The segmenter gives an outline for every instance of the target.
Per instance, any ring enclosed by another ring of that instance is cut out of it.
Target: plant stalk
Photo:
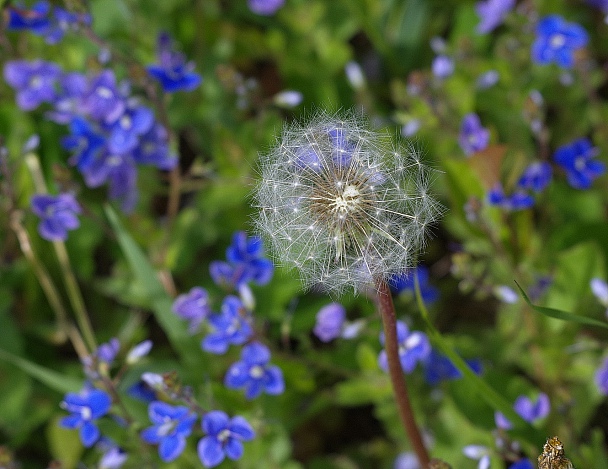
[[[385,347],[390,377],[400,418],[421,467],[425,468],[429,466],[430,458],[428,452],[424,444],[421,433],[416,423],[410,401],[404,374],[399,357],[399,348],[397,336],[397,320],[390,289],[384,280],[378,280],[377,285],[377,303],[382,319],[385,338]]]

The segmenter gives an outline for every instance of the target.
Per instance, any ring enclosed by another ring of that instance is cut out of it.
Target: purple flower
[[[417,363],[426,359],[431,352],[431,348],[430,343],[427,337],[424,333],[417,331],[410,332],[406,324],[401,321],[397,321],[397,339],[399,347],[399,356],[402,368],[405,373],[411,373],[415,368]],[[378,363],[381,369],[388,372],[388,364],[386,351],[382,350],[378,358]],[[385,336],[383,331],[380,335],[380,342],[384,347],[385,341]]]
[[[405,291],[414,292],[415,290],[415,276],[418,276],[419,285],[422,298],[425,303],[429,304],[435,301],[439,298],[439,291],[433,286],[429,284],[429,272],[427,266],[420,265],[414,268],[400,274],[394,275],[390,278],[389,283],[392,291],[398,294]]]
[[[138,362],[142,358],[148,355],[152,348],[153,344],[152,340],[145,340],[132,347],[125,358],[125,362],[130,365]]]
[[[32,197],[31,202],[31,209],[41,220],[38,226],[38,230],[42,238],[51,241],[66,241],[68,230],[73,230],[79,227],[79,221],[76,214],[81,213],[81,208],[72,194],[65,193],[55,196],[44,194],[37,194]]]
[[[79,428],[80,438],[85,447],[90,447],[100,438],[100,432],[94,421],[103,416],[108,412],[111,406],[111,398],[106,392],[95,389],[85,389],[78,394],[72,393],[68,393],[61,404],[63,408],[72,414],[61,419],[59,423],[61,427],[71,429]]]
[[[210,264],[210,273],[215,283],[219,285],[225,285],[237,288],[242,284],[252,281],[259,285],[263,285],[269,282],[272,276],[274,268],[272,262],[263,256],[263,244],[261,238],[255,236],[247,237],[246,233],[240,231],[233,234],[232,244],[227,248],[226,255],[228,263],[221,261],[215,261]]]
[[[86,13],[79,13],[71,12],[59,7],[54,7],[52,16],[50,16],[48,24],[45,28],[42,28],[38,31],[36,33],[45,37],[45,41],[49,44],[56,44],[61,41],[68,30],[77,30],[80,25],[90,25],[91,21],[91,16]]]
[[[71,134],[62,138],[61,143],[65,149],[73,153],[69,161],[71,165],[77,166],[79,170],[83,172],[87,171],[94,162],[99,154],[101,149],[105,146],[106,138],[95,130],[92,124],[80,117],[74,117],[70,123],[69,127]]]
[[[484,90],[489,88],[495,85],[500,79],[500,73],[496,70],[490,70],[480,75],[479,75],[476,81],[476,86],[480,89]]]
[[[54,102],[54,109],[46,113],[46,117],[55,122],[62,124],[68,124],[78,115],[83,106],[82,99],[88,88],[88,80],[85,75],[78,73],[64,73],[60,78],[60,89]]]
[[[550,410],[550,402],[548,397],[545,393],[540,393],[535,403],[526,396],[519,396],[516,400],[513,407],[516,412],[527,422],[532,423],[547,416]],[[501,412],[495,412],[495,421],[498,428],[507,429],[513,428],[511,423]]]
[[[429,385],[436,385],[445,380],[452,380],[461,378],[462,374],[455,366],[449,358],[433,350],[432,350],[424,362],[425,379]],[[477,374],[481,374],[482,370],[481,360],[475,359],[470,360],[466,360],[467,365]]]
[[[86,185],[89,187],[98,187],[106,183],[109,183],[109,198],[120,202],[123,211],[128,212],[133,209],[137,198],[137,191],[136,187],[137,171],[133,158],[128,154],[122,155],[109,153],[105,150],[89,165],[82,170]]]
[[[142,380],[139,380],[130,386],[125,392],[131,397],[138,400],[149,403],[157,399],[155,390],[151,388],[149,384]]]
[[[601,9],[604,13],[608,13],[608,0],[586,0],[586,3],[596,8]]]
[[[248,5],[251,11],[257,14],[262,15],[268,16],[272,15],[279,9],[283,6],[285,0],[248,0]]]
[[[169,148],[168,135],[166,129],[161,125],[157,123],[151,127],[149,131],[140,137],[139,143],[133,151],[133,158],[139,164],[152,165],[162,170],[170,170],[174,168],[178,162],[178,158],[172,153]]]
[[[274,104],[280,107],[288,109],[292,108],[298,105],[302,102],[303,98],[303,94],[301,92],[294,90],[286,90],[276,94],[273,98]]]
[[[38,33],[44,30],[48,27],[49,23],[48,15],[50,10],[50,5],[48,1],[43,0],[35,3],[30,10],[24,8],[22,4],[7,7],[8,15],[7,30],[29,30],[33,32]]]
[[[508,469],[535,469],[536,466],[528,459],[526,457],[525,459],[521,459],[511,465],[510,465]]]
[[[340,336],[346,317],[346,312],[344,307],[340,304],[334,302],[322,307],[316,315],[316,323],[312,332],[323,342],[328,342]]]
[[[96,354],[99,361],[105,363],[109,365],[113,362],[120,349],[120,341],[116,338],[112,338],[106,343],[101,344],[97,349]]]
[[[481,20],[477,27],[477,32],[481,34],[485,34],[490,32],[500,25],[503,21],[505,16],[515,5],[515,0],[485,0],[477,3],[475,8],[477,13]]]
[[[531,207],[534,205],[534,201],[533,197],[520,190],[515,192],[509,196],[506,196],[502,187],[500,184],[496,184],[490,191],[488,194],[488,202],[492,205],[500,207],[508,211],[516,211],[526,209]]]
[[[595,374],[595,383],[601,394],[608,395],[608,357],[606,357],[602,363],[598,368]]]
[[[482,126],[479,117],[474,113],[469,113],[463,117],[459,138],[459,144],[466,155],[470,155],[476,152],[483,150],[488,146],[490,134],[488,130]]]
[[[608,283],[605,281],[597,277],[591,279],[590,284],[591,289],[594,295],[598,300],[602,304],[608,307]]]
[[[184,55],[173,50],[171,37],[166,33],[162,33],[158,35],[157,48],[157,57],[158,65],[151,65],[147,67],[148,73],[160,83],[165,92],[186,91],[191,91],[197,88],[200,84],[202,80],[201,76],[194,72],[194,62],[187,62]]]
[[[241,361],[235,363],[229,368],[224,381],[225,386],[231,389],[245,388],[245,397],[248,399],[253,399],[259,396],[263,391],[267,394],[274,395],[283,394],[285,387],[282,372],[277,366],[268,365],[270,358],[270,353],[267,347],[257,342],[253,342],[243,347],[241,354]]]
[[[110,70],[104,70],[96,77],[92,81],[87,92],[84,97],[83,102],[84,109],[95,120],[108,124],[112,124],[124,113],[126,106],[125,101],[117,88],[114,72]]]
[[[222,354],[226,352],[230,344],[237,345],[241,345],[245,343],[253,333],[246,314],[246,310],[243,304],[237,297],[230,295],[225,298],[223,302],[220,314],[216,314],[209,316],[209,322],[213,328],[213,331],[205,337],[201,343],[201,347],[206,351],[217,354]]]
[[[550,164],[546,162],[534,162],[528,166],[520,178],[517,186],[522,189],[532,190],[538,193],[544,190],[550,182],[552,174],[552,170]]]
[[[191,413],[187,407],[181,406],[173,406],[160,401],[155,401],[149,404],[148,413],[153,426],[147,428],[142,431],[141,437],[146,443],[159,445],[158,449],[160,458],[165,462],[170,462],[177,458],[183,451],[186,445],[186,438],[191,434],[193,426],[197,418],[196,414]]]
[[[148,132],[154,123],[154,114],[149,108],[140,105],[132,104],[126,108],[124,113],[112,124],[109,130],[108,147],[109,151],[113,153],[122,154],[132,151],[138,146],[140,136]]]
[[[411,452],[406,452],[399,454],[395,460],[393,465],[393,469],[421,469],[418,459],[415,453]]]
[[[555,61],[561,68],[571,68],[574,64],[574,53],[579,49],[585,47],[588,42],[588,34],[579,24],[566,22],[560,15],[550,15],[545,17],[537,24],[536,29],[537,36],[532,46],[531,56],[534,62],[540,64],[547,64]]]
[[[200,459],[204,466],[208,468],[213,467],[219,464],[227,457],[233,460],[239,459],[243,454],[244,450],[242,441],[250,441],[256,436],[251,426],[243,417],[237,416],[230,419],[227,414],[221,411],[211,411],[204,415],[202,422],[202,427],[206,435],[198,442],[198,454]]]
[[[29,61],[21,60],[6,62],[4,69],[4,78],[9,85],[16,89],[17,93],[17,103],[20,108],[27,111],[34,109],[44,102],[53,102],[56,97],[56,93],[55,88],[62,72],[59,66],[51,62],[47,62],[40,60]]]
[[[606,170],[605,165],[601,162],[593,159],[598,153],[597,149],[593,146],[590,140],[586,138],[580,138],[570,143],[559,147],[554,154],[554,159],[558,165],[562,167],[566,172],[568,182],[573,188],[584,190],[590,188],[593,180],[603,174]]]
[[[105,452],[99,462],[98,469],[117,469],[121,468],[128,458],[128,454],[120,448],[116,446],[112,446]]]
[[[442,79],[446,78],[452,75],[454,71],[454,63],[453,59],[444,55],[440,55],[435,57],[432,63],[432,72],[435,77]]]
[[[207,290],[200,287],[194,287],[186,294],[179,295],[174,301],[172,309],[174,313],[180,317],[189,321],[189,329],[190,333],[194,333],[199,327],[202,322],[211,312]]]

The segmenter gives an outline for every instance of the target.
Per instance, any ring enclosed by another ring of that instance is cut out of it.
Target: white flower
[[[464,455],[471,459],[478,460],[478,469],[488,469],[490,466],[490,451],[487,447],[480,445],[469,445],[465,447],[464,446],[463,451]]]
[[[388,136],[368,129],[358,116],[350,115],[341,117],[321,112],[305,126],[296,125],[285,129],[281,141],[266,155],[261,158],[260,168],[261,176],[255,195],[255,204],[260,210],[256,220],[258,229],[267,239],[276,262],[299,269],[305,288],[318,284],[328,291],[339,293],[349,286],[356,290],[373,285],[413,266],[418,252],[424,244],[429,225],[436,220],[441,211],[440,206],[429,193],[430,170],[421,163],[419,154],[411,149],[394,148]]]

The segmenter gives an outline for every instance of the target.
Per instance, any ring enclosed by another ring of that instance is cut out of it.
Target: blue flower
[[[251,11],[257,14],[262,15],[268,16],[273,15],[276,11],[282,7],[286,0],[248,0],[248,5]]]
[[[503,21],[505,16],[515,5],[515,0],[487,0],[478,2],[475,7],[476,12],[481,21],[477,26],[477,32],[481,34],[485,34],[490,32],[500,25]]]
[[[149,131],[140,137],[138,146],[133,151],[133,158],[139,164],[151,165],[163,170],[171,170],[177,165],[178,159],[169,149],[168,135],[166,130],[162,125],[155,123],[149,130]]]
[[[101,344],[97,349],[96,354],[98,360],[109,365],[113,362],[120,349],[120,341],[116,338],[112,338],[106,343]]]
[[[547,64],[555,61],[561,68],[571,68],[574,64],[574,55],[577,50],[586,46],[588,42],[588,34],[579,24],[566,22],[560,15],[550,15],[545,17],[537,24],[536,29],[537,36],[533,44],[531,53],[533,61],[539,64]]]
[[[322,307],[318,312],[316,316],[316,323],[312,332],[323,342],[329,342],[341,335],[346,317],[346,312],[344,307],[340,304],[334,302]]]
[[[516,211],[526,209],[532,207],[534,204],[534,200],[532,196],[520,190],[518,190],[509,196],[506,196],[502,187],[500,184],[496,184],[490,191],[488,194],[488,204],[500,207],[508,211]]]
[[[586,3],[601,10],[605,13],[608,13],[608,0],[586,0]]]
[[[415,290],[415,276],[418,276],[419,285],[422,298],[425,303],[429,304],[437,300],[439,296],[439,291],[433,286],[429,284],[429,272],[427,266],[420,265],[415,268],[399,274],[393,275],[389,280],[389,284],[393,292],[400,293],[405,291],[414,292]]]
[[[55,196],[44,194],[37,194],[32,197],[31,202],[31,206],[32,210],[41,220],[38,226],[38,231],[43,238],[50,241],[65,241],[67,238],[67,231],[77,229],[80,224],[76,214],[81,213],[81,208],[72,194],[66,193]]]
[[[145,402],[149,403],[156,400],[156,391],[151,388],[149,384],[142,380],[139,380],[128,388],[126,392],[127,394],[135,399]]]
[[[511,465],[510,465],[508,469],[535,469],[536,466],[528,459],[526,457],[525,459],[521,459]]]
[[[48,16],[50,9],[49,1],[43,0],[35,3],[30,10],[24,8],[23,5],[13,6],[7,6],[8,15],[7,30],[29,30],[33,32],[38,33],[46,29],[49,24],[49,20]]]
[[[462,374],[455,366],[449,358],[433,350],[432,351],[424,362],[425,374],[425,379],[429,385],[436,385],[445,380],[452,380],[461,378]],[[466,360],[467,365],[477,374],[482,373],[482,366],[480,360],[476,359],[469,360]]]
[[[86,76],[79,73],[72,72],[62,74],[59,81],[60,89],[54,102],[54,109],[46,113],[46,117],[55,122],[62,124],[67,124],[77,117],[83,106],[82,100],[88,88],[88,80]]]
[[[27,111],[34,109],[44,102],[53,102],[56,97],[56,93],[55,88],[61,75],[61,70],[57,64],[40,60],[28,61],[22,60],[8,61],[4,67],[4,78],[9,85],[16,89],[17,93],[17,103],[20,108]]]
[[[240,300],[234,296],[227,296],[223,302],[220,314],[214,314],[209,317],[209,322],[214,330],[205,337],[201,343],[201,347],[206,351],[217,354],[222,354],[226,352],[230,344],[237,345],[241,345],[245,343],[253,333],[246,314],[246,309]]]
[[[124,113],[126,106],[125,100],[117,88],[114,72],[110,70],[104,70],[96,77],[92,81],[83,99],[84,110],[95,120],[107,124],[112,124]]]
[[[608,395],[608,356],[598,368],[595,374],[595,383],[601,394]]]
[[[207,290],[200,287],[194,287],[186,294],[179,295],[173,303],[172,310],[178,316],[189,321],[189,330],[192,334],[197,330],[202,322],[211,312]]]
[[[453,59],[444,55],[440,55],[435,57],[432,63],[432,72],[435,77],[443,79],[448,77],[452,75],[454,71],[454,63]]]
[[[574,188],[583,190],[590,188],[593,180],[603,174],[606,170],[605,165],[601,162],[593,159],[598,153],[597,149],[593,146],[590,140],[586,138],[580,138],[570,143],[559,147],[554,154],[554,159],[558,165],[566,171],[568,183]]]
[[[100,432],[94,421],[105,415],[109,410],[111,406],[111,398],[106,392],[96,389],[84,389],[80,394],[68,393],[60,406],[72,414],[61,419],[59,425],[65,428],[72,429],[79,428],[80,438],[85,447],[90,447],[100,438]]]
[[[263,285],[268,283],[272,277],[274,267],[271,261],[263,256],[263,244],[261,238],[256,236],[248,237],[245,232],[240,231],[233,234],[232,244],[227,248],[226,255],[228,262],[216,261],[212,262],[210,266],[210,273],[215,283],[219,285],[225,285],[237,288],[243,284],[252,281],[259,285]]]
[[[213,467],[219,464],[227,457],[233,460],[239,459],[243,454],[244,450],[242,441],[250,441],[256,436],[251,426],[243,417],[237,416],[230,419],[227,414],[221,411],[212,411],[205,414],[202,420],[202,428],[207,435],[200,440],[198,444],[198,454],[200,459],[204,466],[208,468]]]
[[[187,62],[184,55],[173,50],[171,39],[167,33],[162,33],[158,35],[157,48],[157,57],[158,65],[151,65],[147,67],[148,73],[159,82],[165,92],[186,91],[191,91],[197,88],[200,84],[202,80],[201,76],[194,72],[194,62]]]
[[[431,352],[431,348],[430,343],[427,337],[424,333],[417,331],[410,332],[406,324],[401,321],[397,321],[397,339],[399,347],[399,357],[403,371],[410,374],[415,368],[417,363],[425,361]],[[386,351],[382,350],[378,358],[378,363],[381,369],[388,372],[388,364]],[[385,341],[385,336],[383,331],[380,335],[380,342],[384,347]]]
[[[123,450],[112,440],[106,437],[101,437],[96,445],[96,449],[102,452],[103,455],[98,464],[97,469],[119,469],[126,461],[129,455]]]
[[[526,422],[532,423],[545,417],[549,414],[550,408],[550,402],[548,396],[541,392],[535,402],[523,395],[518,397],[515,402],[513,408]],[[495,421],[498,428],[507,429],[512,428],[512,423],[500,412],[495,412]]]
[[[77,166],[80,171],[85,171],[94,163],[99,152],[105,145],[106,140],[104,136],[97,132],[94,127],[86,120],[80,117],[74,117],[70,123],[69,127],[71,134],[62,138],[61,143],[64,148],[73,153],[69,161],[71,165]]]
[[[94,161],[87,166],[82,171],[86,185],[93,188],[98,187],[106,183],[109,183],[109,198],[120,202],[123,211],[128,212],[133,209],[137,198],[137,190],[136,186],[137,170],[133,158],[128,154],[122,155],[109,153],[105,147],[103,152],[96,157]]]
[[[48,25],[36,32],[36,33],[45,37],[45,41],[49,44],[56,44],[61,41],[68,30],[77,30],[80,25],[91,25],[91,16],[86,13],[81,13],[71,12],[59,7],[54,7],[52,16],[49,17]]]
[[[138,146],[140,137],[148,132],[152,127],[154,123],[154,113],[147,107],[135,104],[131,104],[126,108],[124,112],[111,126],[109,130],[108,147],[109,151],[113,153],[122,154],[132,151]]]
[[[605,281],[597,277],[591,278],[590,285],[591,289],[594,295],[601,304],[608,307],[608,283]]]
[[[552,172],[550,164],[546,162],[534,162],[528,166],[520,178],[517,184],[519,188],[527,190],[532,190],[538,193],[544,190],[551,180]]]
[[[153,426],[147,428],[142,431],[141,437],[146,443],[159,445],[158,449],[160,458],[165,462],[170,462],[177,458],[183,451],[186,445],[186,438],[191,434],[193,426],[197,418],[196,414],[191,413],[187,407],[181,406],[173,406],[160,401],[153,401],[148,408],[148,413]]]
[[[490,134],[488,130],[482,126],[479,117],[474,113],[470,113],[465,115],[462,121],[459,137],[459,144],[466,155],[470,155],[474,153],[485,149],[489,143]]]
[[[270,352],[267,347],[257,342],[254,342],[243,347],[241,354],[241,361],[235,363],[229,368],[224,381],[225,386],[231,389],[245,388],[245,397],[248,399],[253,399],[259,396],[263,392],[272,395],[277,395],[283,393],[285,388],[282,372],[277,366],[268,365],[270,358]]]

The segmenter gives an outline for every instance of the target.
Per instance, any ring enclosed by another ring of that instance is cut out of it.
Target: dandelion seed
[[[413,266],[418,251],[424,245],[426,232],[441,212],[441,207],[431,196],[429,190],[431,171],[421,164],[419,155],[411,149],[395,148],[388,136],[368,128],[360,117],[353,115],[341,116],[320,112],[306,125],[286,127],[279,144],[260,160],[261,180],[256,190],[254,203],[260,210],[256,220],[258,230],[268,238],[270,249],[278,263],[299,269],[305,287],[316,285],[337,294],[348,288],[357,290],[371,286]]]

